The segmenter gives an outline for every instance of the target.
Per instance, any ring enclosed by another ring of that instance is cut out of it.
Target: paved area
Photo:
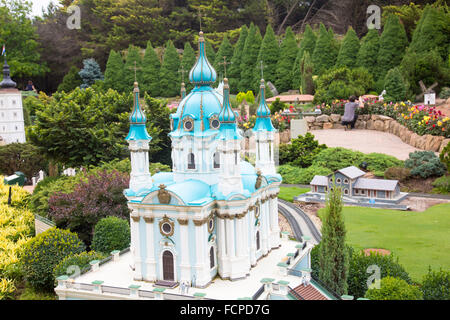
[[[409,153],[419,150],[405,143],[397,136],[389,133],[372,130],[363,130],[355,129],[350,131],[346,131],[343,129],[325,129],[323,130],[313,130],[311,132],[321,144],[325,144],[329,147],[342,147],[365,153],[369,153],[376,152],[391,155],[401,160],[405,160],[409,157]]]

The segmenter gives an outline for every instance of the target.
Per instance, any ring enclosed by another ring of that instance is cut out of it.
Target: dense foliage
[[[430,267],[428,274],[424,276],[421,286],[421,290],[423,294],[423,300],[450,300],[450,271],[446,270],[432,271]]]
[[[431,151],[416,151],[409,154],[409,158],[405,162],[405,167],[411,169],[411,174],[415,176],[419,176],[423,178],[433,177],[433,176],[437,177],[441,176],[446,172],[446,168],[440,161],[438,157]]]
[[[345,36],[342,42],[339,53],[337,58],[336,67],[345,67],[352,68],[356,67],[357,62],[357,58],[360,47],[360,41],[355,31],[350,27]]]
[[[280,146],[279,159],[279,164],[289,164],[300,167],[305,168],[311,166],[313,163],[314,157],[318,154],[324,149],[326,149],[326,145],[320,143],[314,139],[314,135],[308,132],[304,136],[300,136],[297,138],[292,140],[290,144]]]
[[[309,184],[315,175],[321,175],[326,176],[332,173],[330,169],[319,166],[314,165],[307,168],[301,168],[294,166],[286,164],[287,165],[282,165],[278,167],[278,173],[283,177],[283,183],[290,184]]]
[[[377,29],[371,29],[361,40],[361,44],[358,52],[357,59],[357,66],[362,67],[366,69],[373,75],[376,73],[377,63],[378,54],[380,45],[379,42],[379,35]]]
[[[83,62],[83,68],[79,71],[79,75],[81,78],[83,83],[81,84],[80,88],[84,89],[89,87],[93,85],[97,80],[103,80],[104,78],[99,66],[95,59],[89,58],[91,59],[85,59]]]
[[[178,71],[180,67],[180,58],[175,47],[171,41],[168,41],[164,53],[163,60],[161,66],[159,75],[160,91],[160,95],[166,97],[172,97],[177,96],[179,92],[180,82],[180,75]]]
[[[394,68],[389,70],[384,80],[384,82],[386,93],[386,97],[383,99],[388,102],[393,102],[402,101],[406,100],[406,85],[404,80],[398,68]]]
[[[422,300],[422,294],[419,288],[416,286],[408,284],[405,280],[389,276],[388,277],[382,278],[380,284],[380,289],[375,288],[367,290],[365,297],[371,300]]]
[[[62,82],[58,85],[57,91],[60,91],[69,92],[82,85],[83,81],[80,76],[79,74],[80,70],[75,66],[72,66],[69,71],[64,77]]]
[[[364,154],[358,151],[354,151],[344,148],[338,147],[336,148],[328,148],[321,151],[314,159],[314,164],[318,166],[324,167],[334,171],[350,166],[354,166],[359,167],[359,166],[363,160]]]
[[[279,57],[277,64],[276,70],[277,78],[275,82],[275,86],[279,92],[283,92],[291,89],[292,80],[291,77],[291,73],[298,51],[297,43],[292,29],[288,27],[285,33],[285,36],[280,46]],[[266,63],[265,61],[262,62]]]
[[[32,177],[37,175],[40,170],[46,171],[46,161],[37,147],[29,143],[11,143],[11,144],[0,146],[0,174],[7,176],[12,174],[17,171],[23,172],[30,182]]]
[[[23,267],[25,278],[31,286],[38,290],[53,290],[54,280],[53,270],[55,266],[67,256],[74,253],[79,253],[85,250],[85,246],[75,233],[65,230],[55,228],[51,228],[28,241],[23,250],[23,255],[21,258],[21,263]]]
[[[128,221],[123,219],[112,216],[101,219],[95,226],[94,233],[92,241],[92,249],[98,252],[108,254],[114,250],[122,250],[129,247],[131,239],[130,228]]]

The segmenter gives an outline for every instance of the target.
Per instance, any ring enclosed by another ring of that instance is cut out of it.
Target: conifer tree
[[[387,101],[394,101],[392,102],[402,101],[406,100],[406,85],[404,80],[399,69],[400,68],[392,68],[387,74],[384,80],[385,88],[386,92],[386,96],[384,99]]]
[[[408,49],[412,52],[419,53],[425,53],[432,50],[437,49],[444,61],[447,57],[450,49],[449,45],[450,41],[450,14],[445,12],[444,7],[434,7],[430,5],[427,5],[424,10],[420,19],[413,33],[411,43]]]
[[[211,65],[214,63],[215,58],[216,54],[214,49],[213,48],[211,43],[206,39],[205,42],[205,50],[206,56]]]
[[[89,58],[91,59],[87,59],[83,60],[83,65],[84,65],[83,69],[80,70],[79,75],[81,78],[83,82],[80,87],[80,88],[84,89],[89,87],[95,83],[95,81],[104,79],[104,77],[98,64],[93,58]]]
[[[334,40],[323,24],[321,24],[319,30],[319,35],[317,39],[316,45],[312,57],[312,61],[314,65],[314,74],[319,75],[327,70],[332,68],[335,64],[337,56],[336,51],[336,45],[334,42]]]
[[[142,83],[142,59],[139,48],[132,45],[130,45],[127,51],[125,67],[124,74],[124,80],[125,78],[124,84],[125,88],[124,89],[126,93],[133,90],[135,79],[135,72],[134,70],[136,61],[136,79],[138,83]]]
[[[309,25],[307,25],[301,41],[297,56],[295,61],[293,67],[291,74],[292,82],[292,88],[298,89],[301,85],[301,81],[302,73],[300,69],[300,64],[302,60],[304,53],[308,52],[310,56],[313,54],[317,38],[312,29]]]
[[[141,92],[147,92],[151,97],[156,97],[160,95],[160,78],[159,76],[161,64],[157,55],[150,41],[148,41],[142,65],[142,77]]]
[[[275,83],[276,79],[277,79],[276,70],[277,63],[280,57],[278,41],[277,40],[274,32],[270,24],[266,27],[266,32],[261,44],[257,59],[257,63],[254,70],[254,74],[252,88],[257,93],[260,85],[261,74],[261,70],[257,67],[260,66],[260,60],[263,64],[263,75],[266,82],[271,81],[269,82]]]
[[[166,45],[163,60],[160,71],[160,86],[161,90],[160,95],[164,97],[174,97],[179,94],[180,82],[180,73],[179,75],[180,61],[179,56],[175,47],[170,39]]]
[[[225,35],[219,48],[216,54],[214,61],[214,67],[219,77],[223,78],[225,77],[224,72],[224,67],[223,63],[224,61],[224,57],[226,57],[226,63],[230,63],[231,60],[233,55],[233,47],[229,41],[226,35]],[[227,72],[229,69],[228,64],[227,66]]]
[[[80,76],[79,75],[79,71],[80,71],[76,66],[72,66],[69,71],[64,77],[62,82],[60,84],[57,89],[57,91],[63,91],[67,93],[70,92],[81,85],[83,82]]]
[[[230,65],[228,70],[227,75],[229,79],[230,92],[234,93],[238,93],[238,85],[240,78],[240,67],[242,56],[243,50],[245,43],[245,41],[248,35],[248,29],[246,25],[243,25],[241,28],[240,35],[234,49],[233,54]]]
[[[398,16],[392,14],[387,17],[387,20],[380,38],[380,47],[377,60],[378,70],[375,78],[379,79],[383,79],[389,70],[399,65],[404,55],[407,44],[408,44],[406,32],[398,17]]]
[[[111,88],[122,93],[125,89],[124,74],[124,64],[120,53],[113,50],[111,50],[106,66],[105,75],[105,88]]]
[[[292,82],[291,75],[292,69],[298,52],[298,48],[294,33],[290,27],[288,27],[285,32],[285,36],[280,46],[280,57],[277,64],[276,70],[277,78],[275,84],[276,87],[279,92],[288,91],[291,87]]]
[[[196,61],[196,55],[194,50],[189,42],[185,42],[183,54],[181,64],[185,72],[184,80],[185,84],[186,91],[188,92],[193,89],[194,85],[190,83],[188,75],[189,75],[189,72],[194,65]]]
[[[310,55],[308,51],[305,51],[300,64],[301,78],[301,93],[303,94],[307,94],[314,95],[314,91],[313,70],[313,66],[312,61]]]
[[[336,66],[341,67],[345,66],[353,69],[356,65],[357,57],[359,50],[360,46],[360,42],[358,36],[351,26],[347,32],[345,36],[341,45],[337,59]]]
[[[379,35],[377,29],[370,29],[366,35],[362,38],[361,43],[360,49],[358,53],[357,62],[357,66],[366,68],[373,76],[375,76],[376,70],[377,61],[379,49]]]
[[[342,191],[340,187],[333,186],[330,190],[327,195],[325,216],[324,217],[322,227],[322,238],[319,249],[319,279],[329,288],[340,296],[347,294],[347,282],[349,263],[348,251],[345,245],[345,238],[346,232],[342,212]]]
[[[254,71],[256,67],[257,63],[257,59],[262,39],[259,28],[252,23],[249,29],[248,35],[245,42],[244,49],[242,54],[241,65],[241,76],[238,88],[240,92],[245,92],[252,89],[252,83]]]

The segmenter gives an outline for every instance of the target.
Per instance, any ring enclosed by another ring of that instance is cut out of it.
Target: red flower
[[[431,126],[434,128],[437,126],[434,124]]]

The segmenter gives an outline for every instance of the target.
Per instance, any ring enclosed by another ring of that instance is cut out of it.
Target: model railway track
[[[281,199],[278,199],[279,202],[284,205],[287,206],[292,209],[303,219],[311,233],[316,242],[319,243],[321,240],[321,234],[316,227],[312,221],[306,213],[298,207],[291,203]],[[298,226],[297,222],[294,223]]]
[[[294,236],[298,241],[302,241],[302,238],[303,234],[298,223],[291,213],[286,209],[280,205],[278,205],[278,209],[281,214],[286,218],[293,231],[294,235]]]

